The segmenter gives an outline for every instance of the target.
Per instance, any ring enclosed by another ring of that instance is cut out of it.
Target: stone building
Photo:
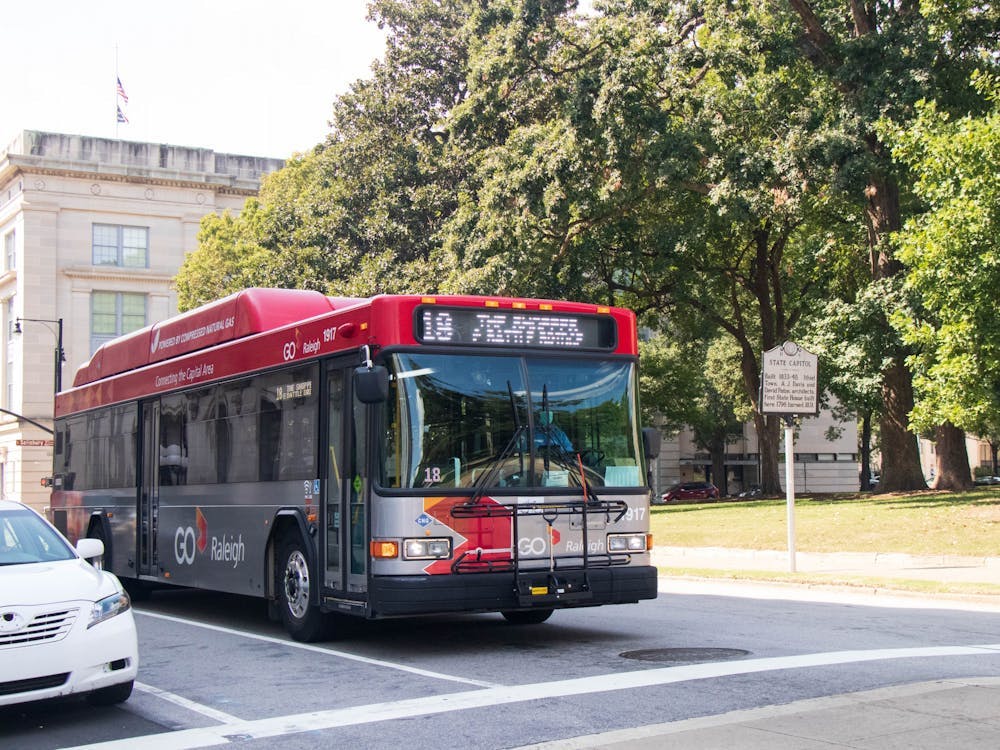
[[[282,168],[283,160],[219,153],[214,150],[23,130],[0,153],[0,237],[3,243],[0,278],[0,315],[4,355],[0,379],[0,496],[21,500],[41,510],[47,505],[49,492],[40,482],[51,473],[53,393],[61,370],[62,388],[70,388],[75,371],[103,341],[169,317],[178,311],[172,281],[186,254],[196,248],[200,218],[211,212],[240,212],[246,199],[257,194],[262,175]],[[56,361],[60,337],[65,361]]]
[[[857,492],[859,488],[858,434],[856,422],[836,420],[831,410],[823,409],[819,414],[797,420],[794,443],[795,494],[808,493]],[[726,478],[711,476],[711,456],[697,445],[690,429],[681,430],[678,434],[664,437],[661,454],[654,467],[654,492],[661,493],[677,482],[710,480],[725,494],[734,495],[759,483],[759,449],[753,422],[743,424],[742,435],[728,444],[724,463],[726,470]],[[784,441],[782,436],[779,472],[784,485]]]

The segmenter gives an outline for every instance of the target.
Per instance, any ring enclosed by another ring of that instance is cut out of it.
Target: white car
[[[81,539],[75,549],[44,517],[18,502],[0,500],[0,706],[85,692],[91,702],[104,705],[119,703],[130,697],[138,667],[137,635],[130,600],[115,575],[92,566],[87,560],[104,554],[101,540]]]

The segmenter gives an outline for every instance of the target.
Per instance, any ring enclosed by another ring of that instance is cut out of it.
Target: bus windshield
[[[637,426],[637,393],[635,363],[617,360],[545,358],[538,356],[469,356],[409,352],[390,355],[391,390],[386,409],[386,443],[382,446],[381,485],[396,488],[578,488],[584,480],[591,486],[638,487],[643,485],[639,432]]]

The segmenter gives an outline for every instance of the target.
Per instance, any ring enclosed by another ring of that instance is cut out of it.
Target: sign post
[[[818,413],[818,357],[792,342],[787,341],[780,346],[764,352],[762,359],[761,398],[761,413],[780,415],[785,419],[785,448],[787,531],[790,572],[796,572],[794,497],[794,417],[798,415]]]

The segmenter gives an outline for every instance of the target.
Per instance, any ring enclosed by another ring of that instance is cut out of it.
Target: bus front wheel
[[[283,538],[278,546],[278,555],[275,568],[276,576],[276,596],[282,620],[287,632],[297,641],[310,642],[322,639],[326,635],[327,619],[317,606],[311,603],[313,588],[315,584],[303,544],[297,533]]]
[[[505,610],[501,612],[504,618],[510,623],[516,625],[523,625],[540,624],[549,619],[553,612],[551,608],[523,610]]]

